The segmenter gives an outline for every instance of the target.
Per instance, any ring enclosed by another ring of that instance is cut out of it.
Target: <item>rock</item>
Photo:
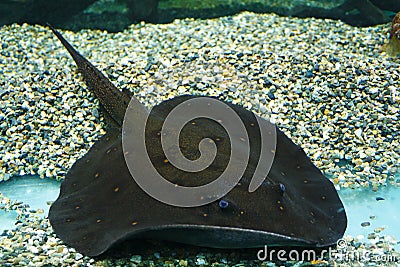
[[[377,0],[347,0],[343,4],[343,0],[329,1],[329,4],[323,5],[315,1],[307,1],[303,4],[277,2],[272,4],[268,1],[255,3],[250,0],[250,3],[238,1],[216,1],[197,1],[192,3],[185,1],[165,1],[161,10],[158,6],[159,0],[128,0],[110,1],[88,0],[62,0],[58,1],[36,0],[25,0],[13,1],[0,1],[0,24],[22,23],[39,24],[44,25],[48,22],[54,26],[77,30],[84,28],[106,29],[110,31],[120,31],[127,27],[131,22],[147,21],[165,23],[170,22],[177,18],[205,18],[225,16],[241,12],[245,10],[259,13],[274,12],[283,16],[311,17],[340,19],[351,25],[358,26],[367,26],[385,23],[391,20],[381,9],[388,10],[395,12],[400,9],[398,0],[381,1]],[[122,11],[128,8],[128,12]]]
[[[29,246],[28,249],[30,252],[35,254],[39,253],[39,251],[37,247],[33,246]]]
[[[370,226],[370,222],[362,222],[361,225],[363,227],[365,227]]]
[[[394,12],[398,12],[400,9],[400,1],[396,0],[384,0],[386,1],[378,0],[370,0],[371,3],[379,8],[383,10],[386,10]]]
[[[354,134],[359,138],[362,138],[362,134],[363,132],[361,128],[360,128],[356,130],[355,130]]]
[[[386,15],[378,7],[373,4],[368,0],[347,0],[344,4],[339,7],[342,10],[347,14],[348,14],[347,19],[352,21],[354,24],[350,23],[351,25],[358,26],[367,26],[386,23],[390,21],[390,18]]]
[[[389,22],[390,18],[379,8],[373,4],[368,0],[347,0],[341,5],[331,9],[327,9],[323,8],[305,5],[292,10],[290,13],[294,16],[302,17],[306,17],[313,16],[319,18],[324,18],[339,19],[353,26],[369,26],[379,24],[383,24]]]
[[[156,19],[157,13],[158,0],[126,0],[126,3],[129,10],[129,16],[132,21],[153,21]]]
[[[0,4],[0,24],[9,24],[15,22],[19,23],[42,24],[42,25],[46,23],[55,24],[61,23],[83,10],[96,1],[97,0],[61,0],[57,1],[39,0],[27,0],[23,1],[3,1]]]

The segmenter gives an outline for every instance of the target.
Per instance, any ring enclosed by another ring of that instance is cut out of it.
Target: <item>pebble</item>
[[[363,227],[365,227],[370,226],[370,222],[362,222],[361,225]]]
[[[179,265],[181,266],[185,266],[186,267],[188,264],[187,260],[185,260],[181,259],[180,261],[179,259]]]
[[[196,265],[200,265],[201,266],[206,264],[206,263],[205,259],[201,258],[197,258],[196,261]]]

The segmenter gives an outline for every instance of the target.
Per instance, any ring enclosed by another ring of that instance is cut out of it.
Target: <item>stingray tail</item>
[[[114,120],[117,125],[122,126],[125,112],[130,100],[129,94],[122,92],[116,87],[95,67],[74,48],[58,31],[48,24],[48,25],[52,31],[71,55],[83,76],[86,84],[99,100],[107,114]]]

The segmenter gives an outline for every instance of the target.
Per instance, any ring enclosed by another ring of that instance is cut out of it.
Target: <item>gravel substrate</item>
[[[399,129],[400,97],[399,60],[388,57],[379,49],[386,39],[387,25],[365,28],[354,28],[340,22],[329,20],[287,18],[269,14],[243,13],[235,16],[206,20],[177,20],[170,24],[160,25],[145,24],[133,25],[123,32],[114,34],[100,31],[84,30],[77,33],[62,31],[66,39],[112,80],[117,87],[131,89],[141,101],[150,107],[163,100],[184,94],[212,95],[239,104],[274,122],[296,143],[302,146],[311,159],[334,183],[338,189],[345,187],[369,187],[375,190],[380,186],[390,184],[400,185],[400,181],[395,175],[400,164]],[[0,182],[14,175],[38,174],[42,177],[63,179],[67,170],[104,132],[103,118],[98,109],[98,102],[87,90],[71,58],[47,27],[27,25],[13,25],[0,27],[0,132]],[[93,260],[78,254],[55,237],[46,219],[30,219],[29,211],[16,229],[0,237],[0,266],[11,264],[14,259],[7,254],[16,252],[18,264],[40,266],[44,264],[71,266],[75,259],[77,266],[118,266],[103,260]],[[368,245],[349,237],[349,244],[359,242],[357,249],[378,250],[384,253],[391,253],[395,241],[379,235],[377,242],[383,246]],[[173,258],[170,266],[191,266],[186,259]],[[148,262],[143,266],[165,266],[156,264],[159,260],[165,263],[166,258],[153,256],[153,265]],[[223,263],[221,256],[221,267],[232,263],[227,257]],[[29,258],[28,264],[18,261],[19,257]],[[206,265],[198,262],[198,255],[192,258],[196,265]],[[207,254],[201,254],[210,266]],[[133,259],[121,259],[134,264]]]
[[[65,37],[70,41],[120,88],[128,88],[147,105],[151,106],[165,99],[184,94],[216,95],[245,107],[274,121],[296,143],[301,145],[317,166],[342,187],[367,186],[377,187],[381,184],[395,183],[395,173],[400,161],[399,140],[399,60],[387,57],[379,50],[385,40],[387,25],[368,28],[354,28],[339,22],[327,20],[283,18],[273,15],[245,13],[235,16],[209,20],[180,20],[164,25],[134,25],[123,33],[111,34],[105,32],[85,30],[77,33],[65,32]],[[98,110],[98,103],[86,89],[69,55],[46,27],[24,25],[13,25],[0,28],[2,44],[0,67],[1,80],[0,129],[2,133],[0,141],[0,181],[12,175],[36,174],[61,179],[72,164],[87,151],[96,139],[104,133],[101,115]]]

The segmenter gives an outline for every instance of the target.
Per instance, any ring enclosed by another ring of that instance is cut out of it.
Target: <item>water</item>
[[[48,202],[54,201],[57,197],[59,193],[60,182],[53,179],[42,179],[36,176],[26,176],[14,178],[0,184],[0,192],[5,196],[13,200],[17,200],[29,205],[31,209],[43,209],[45,215],[47,215],[49,208]]]
[[[376,192],[366,189],[354,189],[340,190],[338,193],[345,207],[348,220],[348,224],[345,235],[357,236],[362,235],[367,239],[368,234],[374,232],[374,229],[383,227],[385,229],[380,234],[390,235],[396,238],[396,240],[400,240],[400,216],[399,212],[400,202],[400,188],[388,186],[388,187],[381,188]],[[371,225],[368,226],[362,226],[361,224],[367,222]],[[396,248],[400,248],[399,243]],[[376,200],[382,198],[384,200]]]
[[[384,229],[381,234],[391,235],[398,240],[400,239],[400,215],[398,211],[400,204],[400,188],[396,187],[384,187],[375,192],[368,189],[344,189],[338,191],[346,210],[348,221],[347,229],[344,235],[350,235],[354,237],[362,235],[366,238],[370,233],[374,232],[374,229],[383,227]],[[17,200],[29,205],[31,209],[43,209],[45,217],[48,213],[49,207],[48,202],[54,201],[57,197],[59,193],[60,182],[50,179],[41,179],[35,176],[27,176],[10,179],[6,182],[0,183],[0,192],[5,196],[13,200]],[[17,214],[13,211],[10,212],[0,211],[0,231],[13,228],[15,223]],[[360,224],[368,222],[370,226],[363,226]]]
[[[17,219],[17,215],[19,215],[14,211],[10,211],[0,210],[0,233],[4,231],[5,230],[9,230],[13,228]]]
[[[47,216],[50,206],[49,204],[56,199],[59,193],[60,182],[53,179],[41,179],[36,176],[25,176],[23,177],[19,177],[13,178],[5,182],[0,183],[0,193],[12,201],[18,201],[29,205],[31,209],[35,210],[40,209],[44,210],[43,216]],[[13,228],[17,218],[17,213],[14,211],[10,211],[0,210],[0,233],[4,230]]]

